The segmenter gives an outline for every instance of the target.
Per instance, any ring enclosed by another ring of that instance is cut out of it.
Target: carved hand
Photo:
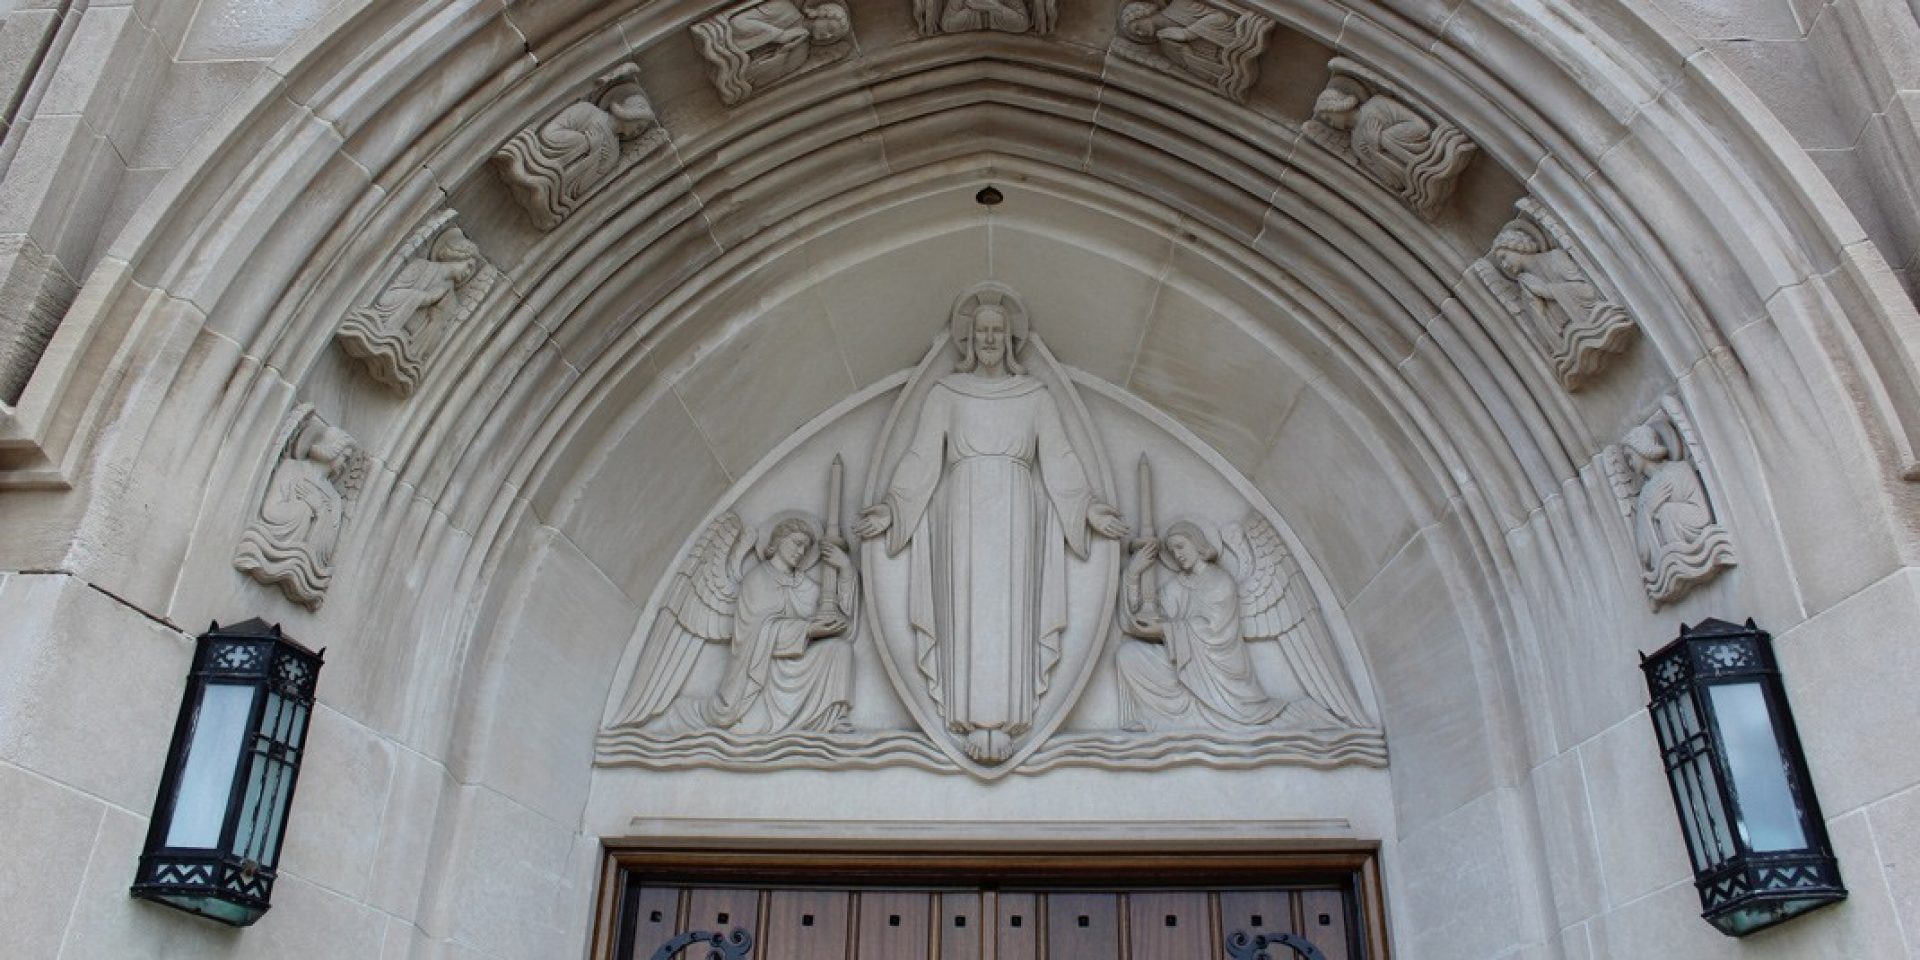
[[[1088,508],[1087,524],[1098,534],[1109,539],[1118,539],[1124,537],[1129,531],[1129,527],[1116,509],[1108,504],[1096,502]]]
[[[811,619],[807,635],[811,639],[820,639],[837,636],[845,632],[848,627],[848,621],[844,616],[835,613],[817,615]]]
[[[1130,574],[1139,574],[1149,569],[1157,557],[1160,547],[1157,540],[1147,539],[1138,542],[1136,550],[1128,564],[1128,570]]]
[[[845,549],[837,539],[823,541],[821,545],[821,559],[834,568],[843,572],[851,569],[851,561]]]
[[[860,518],[854,525],[853,532],[862,539],[872,539],[886,533],[893,524],[893,515],[889,505],[882,503],[862,509]]]

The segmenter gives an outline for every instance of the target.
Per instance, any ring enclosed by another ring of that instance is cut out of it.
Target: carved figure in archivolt
[[[762,0],[740,4],[691,27],[698,47],[709,64],[709,75],[723,102],[731,107],[777,84],[847,56],[852,29],[851,13],[843,3],[826,0],[803,6],[798,0]]]
[[[406,397],[422,378],[424,368],[446,339],[450,331],[476,310],[500,274],[484,260],[479,249],[452,221],[455,213],[444,210],[416,231],[393,259],[397,267],[368,304],[352,311],[337,330],[336,342],[374,378]]]
[[[1609,446],[1604,454],[1609,476],[1624,517],[1630,527],[1643,574],[1643,582],[1654,607],[1678,599],[1695,586],[1709,580],[1737,562],[1731,540],[1721,524],[1701,473],[1702,449],[1692,425],[1676,397],[1663,397],[1660,410],[1645,422],[1631,429],[1620,443]]]
[[[918,30],[923,36],[979,31],[1050,34],[1055,23],[1057,0],[914,0],[914,14]]]
[[[315,610],[321,605],[333,573],[334,553],[347,519],[346,510],[363,483],[368,460],[350,435],[320,418],[308,404],[295,409],[282,433],[277,456],[260,507],[241,537],[234,558],[235,566],[263,584],[278,584],[289,599]]]
[[[782,734],[797,731],[836,733],[851,731],[852,624],[859,580],[843,540],[814,517],[795,510],[772,518],[755,539],[731,511],[711,523],[677,573],[647,638],[634,689],[618,723],[685,731],[720,730],[743,736]],[[717,688],[702,697],[680,697],[704,645],[728,643],[729,658]]]
[[[1122,538],[1128,528],[1116,509],[1100,497],[1082,452],[1071,439],[1053,387],[1028,372],[1021,356],[1031,337],[1029,314],[1011,289],[987,282],[963,294],[950,314],[951,341],[958,362],[925,393],[905,451],[854,529],[862,539],[882,538],[889,557],[911,548],[910,619],[917,671],[946,729],[964,738],[966,755],[979,764],[999,764],[1012,756],[1015,740],[1031,732],[1062,657],[1062,638],[1068,624],[1067,557],[1088,558],[1091,538]]]
[[[1115,42],[1114,51],[1124,58],[1198,84],[1243,104],[1258,76],[1258,63],[1274,24],[1264,16],[1201,0],[1132,0],[1120,6],[1120,36]]]
[[[547,120],[515,135],[494,154],[493,162],[503,181],[537,227],[551,231],[622,168],[630,166],[665,142],[667,136],[639,82],[639,67],[629,63],[600,78],[588,99],[571,104]]]
[[[1359,168],[1429,220],[1437,216],[1451,195],[1459,178],[1478,149],[1456,126],[1420,106],[1415,99],[1378,74],[1346,58],[1336,57],[1328,63],[1333,77],[1317,99],[1305,132],[1315,141]]]
[[[1510,311],[1522,319],[1532,336],[1551,359],[1565,387],[1578,391],[1630,345],[1639,330],[1624,308],[1611,300],[1595,285],[1571,235],[1549,211],[1529,197],[1517,202],[1517,216],[1499,232],[1487,257],[1475,263],[1475,269]]]
[[[1141,642],[1124,643],[1117,652],[1121,729],[1130,732],[1206,729],[1244,731],[1267,726],[1322,729],[1365,726],[1365,716],[1303,573],[1272,525],[1256,512],[1220,531],[1234,568],[1222,567],[1220,554],[1198,523],[1182,520],[1171,524],[1162,537],[1151,534],[1151,480],[1144,457],[1141,464],[1142,534],[1127,568],[1121,622],[1123,632]],[[1269,696],[1256,673],[1247,641],[1275,639],[1305,697],[1287,703]],[[1157,566],[1167,567],[1170,575],[1160,580]]]

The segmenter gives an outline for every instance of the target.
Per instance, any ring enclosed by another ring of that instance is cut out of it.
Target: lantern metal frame
[[[1704,918],[1727,936],[1745,936],[1847,897],[1817,799],[1768,634],[1749,619],[1744,626],[1710,618],[1691,628],[1683,626],[1677,639],[1640,661],[1650,693],[1649,712],[1694,872]],[[1730,753],[1762,746],[1768,733],[1778,754],[1778,780],[1768,758],[1732,757]],[[1744,717],[1721,716],[1736,703],[1730,691],[1723,705],[1715,691],[1751,686],[1755,691],[1739,691]],[[1799,843],[1784,843],[1782,804],[1790,806]],[[1755,726],[1751,710],[1756,690],[1765,711],[1765,726]],[[1724,720],[1746,720],[1730,737]],[[1740,782],[1744,778],[1753,795],[1742,798]]]
[[[256,618],[224,628],[216,622],[199,638],[131,895],[235,926],[249,926],[268,910],[307,737],[324,650],[316,653],[283,634],[281,628]],[[198,817],[197,831],[212,836],[208,810],[182,811],[182,788],[220,787],[223,774],[225,794],[214,844],[175,844],[175,824],[182,812]],[[217,688],[246,691],[244,723],[232,725],[225,739],[210,731],[204,741],[195,738],[200,721],[234,720],[243,714],[237,710],[206,712],[209,691]],[[195,744],[209,751],[209,766],[193,767],[196,783],[186,784]],[[231,770],[224,769],[226,750],[235,753]]]

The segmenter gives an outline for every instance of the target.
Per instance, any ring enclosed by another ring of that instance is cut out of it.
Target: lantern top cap
[[[223,627],[216,621],[211,622],[209,629],[202,637],[259,640],[272,640],[286,645],[301,653],[317,658],[323,656],[324,651],[317,653],[293,638],[285,634],[280,624],[269,624],[261,618],[255,617]]]
[[[1750,617],[1743,626],[1715,618],[1709,618],[1691,627],[1682,624],[1679,637],[1689,639],[1703,639],[1732,636],[1747,636],[1763,632]]]

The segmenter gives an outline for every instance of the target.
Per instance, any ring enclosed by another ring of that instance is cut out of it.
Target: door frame
[[[615,960],[622,876],[629,872],[677,883],[789,885],[802,875],[808,885],[875,886],[987,884],[1104,889],[1187,887],[1199,889],[1270,884],[1352,884],[1360,913],[1359,924],[1369,960],[1390,960],[1385,898],[1379,863],[1380,842],[1361,839],[1259,835],[1138,839],[1126,843],[1124,824],[1101,824],[1098,836],[1077,837],[1068,829],[1048,839],[1042,831],[1022,831],[1018,825],[1001,824],[999,838],[944,835],[913,839],[879,830],[879,836],[806,836],[802,830],[783,836],[651,836],[605,840],[592,931],[591,960]],[[929,832],[951,825],[923,824]]]

